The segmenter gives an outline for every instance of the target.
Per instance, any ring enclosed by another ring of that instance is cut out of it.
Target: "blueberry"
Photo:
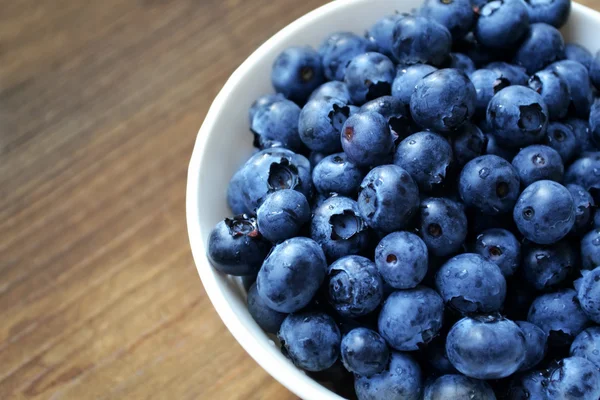
[[[538,371],[532,371],[524,374],[515,376],[510,385],[506,400],[547,400],[546,393],[546,378],[542,372]]]
[[[600,370],[591,362],[586,359],[578,357],[570,357],[561,361],[555,369],[550,372],[547,385],[547,395],[549,399],[587,399],[591,400],[600,398]]]
[[[554,71],[546,70],[542,70],[534,74],[528,81],[528,86],[540,94],[548,109],[549,117],[552,120],[556,120],[564,118],[567,114],[570,101],[570,93],[567,85]]]
[[[310,206],[305,196],[301,193],[294,190],[286,189],[274,192],[268,195],[264,202],[257,210],[257,219],[259,230],[263,237],[272,242],[276,243],[296,236],[304,224],[310,220],[311,216]]]
[[[270,249],[270,244],[264,240],[258,231],[255,218],[244,214],[232,218],[232,219],[227,218],[217,224],[210,234],[207,246],[208,250],[207,254],[210,261],[214,268],[223,273],[236,276],[253,275],[257,273],[261,266]]]
[[[476,158],[467,163],[460,174],[459,183],[459,189],[460,195],[463,201],[467,206],[474,207],[487,214],[493,215],[510,211],[515,204],[519,195],[519,189],[520,183],[518,173],[509,162],[495,155],[485,155]]]
[[[442,326],[444,307],[443,301],[435,291],[422,285],[412,289],[402,290],[392,293],[385,302],[379,315],[378,326],[380,333],[392,348],[402,351],[414,351],[430,341],[437,335]]]
[[[594,227],[596,228],[600,228],[600,212],[596,211],[594,214]]]
[[[393,41],[393,34],[396,22],[405,17],[400,14],[394,14],[392,15],[386,16],[380,19],[367,31],[366,35],[367,39],[375,45],[377,49],[377,51],[393,59],[392,49]]]
[[[391,86],[395,76],[396,71],[393,63],[389,58],[382,54],[374,52],[368,52],[357,56],[351,60],[346,69],[344,80],[349,90],[353,103],[359,105],[382,96],[391,94]]]
[[[345,83],[340,81],[332,81],[324,83],[314,90],[309,98],[309,101],[314,100],[326,100],[330,98],[334,98],[339,100],[345,104],[350,104],[351,100],[350,93]]]
[[[342,101],[335,98],[328,98],[319,100],[311,100],[304,106],[299,116],[298,125],[299,136],[302,141],[309,149],[329,154],[341,151],[341,145],[339,136],[342,126],[350,115],[350,110]]]
[[[452,42],[452,37],[448,29],[434,20],[419,16],[407,16],[398,20],[395,25],[392,38],[392,45],[391,50],[396,59],[402,64],[415,64],[420,63],[438,66],[444,63],[450,53]]]
[[[475,88],[467,76],[461,71],[454,69],[442,69],[431,73],[418,82],[411,97],[410,106],[412,116],[416,123],[424,128],[433,130],[440,133],[449,132],[459,127],[471,118],[475,111],[475,105],[477,98]]]
[[[245,184],[242,167],[233,175],[230,181],[228,186],[227,193],[227,202],[230,209],[234,215],[237,215],[251,212],[251,210],[246,207],[246,202],[244,196],[244,188]]]
[[[463,318],[452,327],[447,337],[446,350],[451,363],[462,373],[467,376],[478,379],[500,379],[511,375],[517,370],[525,359],[526,353],[526,344],[524,335],[521,329],[512,321],[498,317],[485,315],[471,318]]]
[[[450,167],[453,161],[453,155],[452,148],[446,139],[441,136],[431,132],[419,132],[409,136],[398,145],[394,158],[394,164],[407,170],[422,192],[429,192],[443,185]]]
[[[492,130],[492,134],[497,138],[499,144],[508,147],[520,147],[539,142],[545,135],[549,118],[548,110],[541,96],[535,91],[529,88],[521,86],[510,86],[500,91],[491,99],[487,109],[487,121]]]
[[[573,184],[568,184],[566,187],[573,197],[576,209],[576,217],[575,224],[572,231],[577,234],[587,231],[591,224],[593,219],[593,213],[595,206],[594,198],[581,186]]]
[[[509,81],[511,85],[527,85],[529,77],[524,67],[500,61],[495,61],[488,64],[483,68],[489,69],[498,73]]]
[[[454,39],[460,39],[466,35],[471,29],[475,22],[475,15],[470,0],[453,0],[449,1],[431,0],[426,0],[420,10],[420,14],[425,17],[429,18],[445,26],[450,32]]]
[[[578,334],[586,328],[589,322],[578,301],[576,292],[572,289],[564,289],[557,292],[542,295],[535,299],[529,310],[527,321],[536,325],[549,335],[549,343],[553,345],[569,345]]]
[[[275,94],[266,94],[261,96],[254,101],[251,106],[249,110],[249,121],[251,125],[253,120],[253,119],[257,111],[261,108],[267,106],[267,107],[275,103],[287,99],[280,92]]]
[[[535,290],[547,290],[560,284],[566,279],[576,266],[577,260],[577,255],[570,243],[564,240],[550,246],[543,246],[530,244],[524,248],[523,255],[523,275],[528,284]]]
[[[457,374],[458,372],[450,362],[446,354],[445,335],[441,335],[432,340],[426,347],[424,351],[424,357],[428,364],[434,369],[436,373],[441,375],[446,374]]]
[[[318,290],[326,275],[327,267],[325,256],[317,243],[310,239],[301,237],[295,237],[275,246],[264,262],[258,274],[257,281],[257,287],[259,294],[264,302],[269,308],[281,312],[288,313],[297,311],[308,305]]]
[[[253,284],[248,291],[247,298],[247,305],[249,313],[259,326],[265,331],[269,333],[276,334],[279,330],[282,323],[287,315],[271,309],[262,299],[258,293],[256,284]]]
[[[491,155],[495,155],[502,158],[506,160],[510,163],[519,150],[514,148],[506,147],[499,145],[497,140],[495,136],[491,134],[486,134],[487,141],[486,154]]]
[[[527,7],[529,18],[532,23],[537,23],[539,22],[549,24],[557,28],[561,28],[567,21],[569,17],[571,8],[571,0],[527,0],[523,2]]]
[[[403,103],[397,98],[390,96],[384,96],[366,103],[360,108],[360,112],[375,112],[380,114],[386,118],[393,137],[396,143],[402,140],[412,133],[412,123],[407,105]]]
[[[571,345],[570,350],[570,355],[572,356],[585,358],[595,364],[600,369],[600,327],[597,326],[588,328],[581,332],[575,339]]]
[[[600,323],[600,267],[597,267],[591,271],[582,271],[583,276],[578,283],[578,296],[579,302],[584,312],[590,319],[596,323]]]
[[[572,128],[568,125],[558,122],[551,122],[548,126],[545,142],[547,146],[551,147],[559,153],[563,161],[563,164],[567,164],[580,153],[581,145]]]
[[[275,90],[291,100],[300,103],[305,102],[310,95],[312,91],[324,82],[323,69],[319,53],[309,46],[304,47],[291,47],[282,52],[276,59],[273,65],[271,75],[271,80]]]
[[[590,77],[593,84],[597,89],[600,89],[600,51],[598,51],[595,56],[592,60],[590,64],[589,71]]]
[[[476,69],[475,63],[466,55],[461,53],[450,53],[449,59],[448,68],[452,68],[460,70],[469,76],[473,73]]]
[[[522,149],[514,158],[512,164],[518,173],[523,187],[526,187],[539,180],[550,180],[558,182],[562,182],[564,171],[563,163],[559,153],[551,147],[540,145],[532,145]]]
[[[499,267],[477,254],[465,253],[454,257],[447,261],[437,273],[436,280],[436,287],[445,303],[462,313],[482,312],[486,313],[501,310],[506,294],[506,282]]]
[[[337,196],[327,199],[314,210],[314,214],[311,225],[311,237],[322,247],[325,254],[329,260],[335,260],[341,257],[359,253],[365,249],[368,244],[369,239],[367,229],[365,222],[359,213],[359,207],[355,201],[346,197]]]
[[[353,58],[368,51],[374,50],[375,46],[367,40],[353,33],[347,32],[338,32],[330,35],[324,40],[319,48],[325,77],[329,80],[343,81],[347,66]]]
[[[542,69],[553,62],[564,58],[564,42],[561,33],[553,26],[543,23],[533,23],[520,46],[516,52],[513,61],[515,64],[523,66],[530,75]]]
[[[348,371],[364,376],[371,376],[382,372],[387,366],[390,356],[390,352],[384,339],[375,331],[362,327],[352,330],[343,337],[341,344],[341,357],[344,365]]]
[[[584,236],[581,241],[581,255],[582,269],[590,270],[594,269],[598,266],[600,266],[600,229],[596,228],[591,231]]]
[[[589,119],[590,131],[591,140],[596,147],[600,146],[600,99],[597,99],[591,107]]]
[[[400,230],[408,224],[416,213],[419,202],[419,196],[417,186],[407,171],[395,165],[385,165],[372,169],[364,179],[359,190],[358,205],[361,215],[370,227],[378,231],[387,233]]]
[[[561,79],[563,79],[569,88],[571,104],[575,112],[578,117],[587,119],[593,98],[592,93],[592,88],[590,82],[588,70],[581,64],[575,61],[569,60],[561,60],[550,65],[546,68],[557,73]]]
[[[404,104],[408,106],[413,92],[418,82],[427,75],[438,70],[434,67],[426,64],[414,64],[416,65],[402,66],[398,67],[397,74],[392,85],[392,96],[400,100]]]
[[[298,132],[298,122],[301,110],[296,104],[288,100],[282,100],[259,108],[254,115],[251,125],[251,129],[255,136],[255,145],[262,149],[273,147],[284,147],[293,151],[302,151],[304,147]]]
[[[353,318],[368,314],[377,308],[383,300],[383,284],[379,273],[374,263],[365,257],[357,256],[345,256],[334,262],[329,268],[328,272],[329,302],[340,315]]]
[[[486,382],[460,375],[455,374],[453,375],[444,375],[431,382],[425,387],[423,400],[469,400],[473,399],[482,400],[496,400],[493,390]]]
[[[479,11],[479,18],[474,28],[474,32],[478,42],[485,46],[492,48],[509,48],[519,42],[527,32],[529,25],[529,19],[526,6],[519,0],[494,0],[483,5]]]
[[[489,103],[493,96],[501,90],[511,85],[511,82],[505,76],[497,71],[489,69],[480,69],[473,72],[470,76],[470,78],[476,90],[476,94],[477,98],[476,103],[476,111],[475,115],[479,117],[484,117]]]
[[[385,282],[394,288],[399,289],[408,289],[416,287],[424,278],[427,272],[428,266],[428,251],[424,242],[417,236],[408,232],[393,232],[382,239],[376,247],[374,261],[381,275]]]
[[[474,248],[474,252],[497,265],[505,277],[513,275],[519,266],[521,261],[521,245],[512,233],[504,229],[495,228],[486,230],[477,236]]]
[[[585,154],[574,162],[567,169],[565,175],[565,182],[579,185],[588,191],[594,197],[596,201],[599,199],[600,181],[600,152],[591,152]]]
[[[261,151],[253,155],[246,163],[243,168],[243,178],[246,183],[243,188],[243,193],[246,203],[246,208],[250,210],[256,210],[262,203],[268,194],[278,190],[287,189],[293,189],[298,191],[305,195],[308,200],[312,197],[312,187],[310,162],[304,157],[289,150],[281,148],[269,148]]]
[[[576,214],[573,198],[565,187],[553,181],[541,180],[529,185],[521,194],[515,206],[513,213],[514,220],[520,232],[530,241],[540,244],[552,244],[565,237],[574,226]]]
[[[314,169],[324,158],[328,156],[328,154],[316,151],[311,151],[308,158],[311,166],[311,168],[314,172]]]
[[[481,68],[485,65],[498,59],[499,55],[498,52],[484,46],[477,41],[473,32],[470,32],[461,39],[454,40],[453,47],[453,51],[464,53],[466,55],[474,62],[477,68]]]
[[[389,159],[394,147],[394,139],[389,128],[388,121],[381,114],[372,112],[366,112],[353,115],[348,118],[342,128],[341,133],[341,140],[342,146],[349,160],[359,166],[381,165]]]
[[[525,347],[526,355],[524,360],[519,369],[521,371],[529,370],[539,364],[543,359],[545,355],[547,344],[547,334],[539,327],[531,323],[524,321],[516,321],[516,323],[523,332],[525,339]]]
[[[454,138],[452,145],[454,159],[457,165],[461,167],[463,166],[471,160],[486,153],[486,150],[488,139],[477,126],[469,122],[467,122],[460,127],[454,134]]]
[[[441,257],[450,255],[457,252],[462,246],[467,236],[468,222],[462,204],[458,203],[447,198],[425,198],[420,205],[420,224],[419,226],[423,240],[426,244],[430,253]]]
[[[355,376],[355,389],[358,400],[420,400],[422,392],[422,377],[421,370],[418,363],[409,355],[397,352],[391,352],[389,364],[383,372],[369,377],[358,375]]]
[[[573,43],[569,43],[565,45],[565,55],[567,59],[579,62],[583,65],[589,70],[593,59],[592,53],[587,49],[580,45]]]
[[[342,196],[355,197],[365,174],[361,168],[349,161],[345,153],[338,153],[327,156],[314,167],[312,174],[313,182],[317,192],[327,195],[331,193],[336,193]]]
[[[322,371],[332,366],[339,356],[339,349],[341,341],[341,336],[338,328],[333,319],[325,313],[319,312],[306,312],[304,313],[292,314],[286,317],[282,324],[278,334],[278,337],[282,345],[282,352],[298,367],[308,371]]]
[[[590,128],[588,122],[584,120],[576,118],[570,118],[563,122],[572,129],[579,144],[579,151],[578,155],[583,152],[590,152],[597,151],[595,146],[591,140]]]

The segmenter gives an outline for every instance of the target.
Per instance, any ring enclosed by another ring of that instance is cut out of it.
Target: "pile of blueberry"
[[[271,75],[276,94],[262,95],[250,108],[250,126],[258,151],[232,176],[227,197],[234,216],[217,224],[208,240],[208,255],[217,271],[243,277],[248,287],[248,311],[265,331],[277,335],[283,352],[294,364],[342,395],[362,400],[463,399],[600,399],[600,257],[600,168],[600,99],[595,100],[600,86],[600,57],[575,44],[565,44],[558,29],[568,20],[570,0],[496,0],[474,4],[469,0],[426,0],[420,11],[383,17],[363,37],[347,32],[331,33],[317,51],[308,47],[288,48],[275,59]]]

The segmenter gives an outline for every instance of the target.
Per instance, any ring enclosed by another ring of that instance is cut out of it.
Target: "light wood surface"
[[[289,399],[296,398],[271,378],[240,348],[221,322],[205,294],[191,258],[186,231],[184,203],[186,170],[196,133],[215,95],[235,68],[262,42],[294,19],[326,2],[322,0],[113,0],[91,1],[69,0],[0,0],[0,399]],[[600,0],[586,0],[586,4],[600,8]]]

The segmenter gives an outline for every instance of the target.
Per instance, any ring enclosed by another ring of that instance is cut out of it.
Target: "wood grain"
[[[191,258],[186,232],[184,202],[187,165],[198,129],[214,96],[234,69],[262,42],[294,19],[326,2],[321,0],[263,2],[258,0],[107,0],[92,2],[73,0],[0,0],[0,263],[0,399],[290,399],[295,398],[256,365],[229,334],[212,307],[202,287]],[[600,9],[600,0],[586,0],[586,4]]]

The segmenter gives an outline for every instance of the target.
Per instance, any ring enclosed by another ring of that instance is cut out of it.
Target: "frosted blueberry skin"
[[[557,151],[563,160],[563,165],[568,165],[581,151],[581,144],[572,128],[569,125],[557,122],[551,122],[548,126],[546,137],[544,141],[546,145]]]
[[[512,160],[512,164],[519,175],[522,187],[526,187],[539,180],[551,180],[557,182],[562,182],[564,173],[564,166],[560,154],[551,147],[543,145],[530,145],[520,150]]]
[[[313,212],[313,216],[310,229],[311,238],[317,242],[321,247],[328,260],[334,261],[344,256],[358,254],[366,248],[369,242],[369,238],[365,220],[361,217],[357,203],[353,200],[349,198],[340,196],[335,196],[324,200],[322,204],[316,207]]]
[[[593,221],[595,206],[595,202],[590,193],[581,186],[573,184],[568,184],[566,187],[573,197],[576,209],[576,220],[572,232],[576,234],[580,234],[589,231]]]
[[[592,86],[590,82],[589,73],[586,67],[576,61],[568,60],[562,60],[551,64],[546,68],[558,74],[560,78],[564,80],[568,87],[571,97],[571,106],[574,110],[576,115],[580,118],[588,119],[590,107],[593,100]]]
[[[476,158],[467,163],[460,174],[459,181],[459,193],[463,201],[467,206],[475,208],[486,214],[494,215],[506,213],[512,210],[519,196],[520,190],[520,180],[517,172],[513,166],[506,160],[495,155],[485,155]]]
[[[524,321],[516,321],[516,323],[523,332],[525,339],[525,347],[526,355],[524,360],[519,369],[521,371],[525,371],[531,369],[540,363],[543,359],[546,353],[548,336],[542,329],[531,323]]]
[[[539,371],[531,371],[521,375],[517,375],[512,379],[506,397],[507,400],[515,400],[532,399],[547,400],[546,393],[546,385],[547,379],[543,372]]]
[[[398,67],[397,74],[392,85],[392,96],[398,99],[407,106],[409,106],[411,97],[417,83],[425,76],[437,70],[437,68],[426,64],[416,64],[414,65],[402,65]]]
[[[319,193],[326,195],[333,193],[348,197],[355,197],[365,174],[364,170],[349,160],[346,154],[342,152],[330,155],[325,157],[313,168],[312,177],[315,188]]]
[[[576,250],[568,240],[563,240],[559,242],[551,245],[538,245],[530,243],[524,247],[522,266],[523,276],[528,284],[534,289],[540,291],[551,289],[563,283],[573,271],[578,264],[578,256]]]
[[[467,376],[478,379],[500,379],[511,375],[516,372],[526,357],[526,344],[523,332],[515,323],[509,320],[492,316],[479,316],[472,318],[464,318],[455,324],[448,334],[446,345],[447,354],[452,364],[462,373]]]
[[[455,164],[459,167],[462,167],[471,160],[482,155],[486,152],[487,143],[488,139],[476,125],[469,122],[467,122],[457,129],[452,140],[452,146]]]
[[[354,385],[357,397],[361,400],[420,400],[422,393],[422,374],[418,363],[408,354],[397,352],[391,352],[389,364],[383,372],[369,377],[356,375]]]
[[[529,75],[541,70],[553,62],[564,58],[564,43],[562,35],[555,27],[544,23],[533,23],[526,34],[524,39],[514,56],[513,61],[516,64],[524,67]]]
[[[499,91],[490,101],[487,110],[487,121],[493,134],[500,145],[507,147],[522,147],[539,142],[545,135],[549,118],[548,110],[540,94],[530,88],[522,86],[510,86]]]
[[[291,238],[297,235],[302,227],[309,221],[311,217],[310,206],[305,196],[301,193],[297,191],[289,189],[284,189],[269,194],[261,206],[257,209],[257,219],[259,231],[265,239],[275,243]]]
[[[463,205],[447,198],[425,198],[420,205],[420,222],[419,226],[422,238],[432,255],[443,257],[456,253],[462,246],[467,236],[468,230],[468,222],[465,214]]]
[[[600,228],[595,228],[589,232],[582,238],[581,243],[581,255],[582,269],[590,270],[594,269],[598,266],[600,266]],[[598,214],[598,211],[595,212]]]
[[[440,133],[448,133],[458,128],[472,117],[475,112],[477,96],[475,88],[467,76],[460,70],[448,68],[432,72],[417,83],[414,91],[411,96],[410,105],[411,114],[415,122],[424,128]]]
[[[527,85],[541,95],[542,99],[548,108],[549,118],[552,120],[564,119],[567,115],[570,102],[570,95],[568,85],[554,71],[548,70],[541,70],[532,75],[528,80]]]
[[[596,323],[600,323],[600,266],[590,271],[582,271],[582,276],[583,276],[577,284],[578,300],[584,312],[588,317],[590,319]]]
[[[571,0],[554,0],[550,1],[544,0],[528,0],[523,3],[526,5],[529,17],[531,23],[545,23],[553,26],[560,29],[567,21],[570,15],[571,7]]]
[[[494,71],[498,73],[509,81],[511,85],[517,85],[526,86],[530,75],[528,75],[524,67],[502,61],[492,61],[483,68]]]
[[[593,104],[590,111],[589,121],[590,129],[590,134],[592,143],[597,147],[600,145],[600,100],[597,99]]]
[[[449,60],[447,66],[448,68],[452,68],[460,70],[468,76],[470,76],[476,69],[475,63],[471,59],[470,57],[462,53],[450,53]]]
[[[381,232],[388,233],[400,230],[407,226],[417,211],[419,200],[418,188],[407,171],[395,165],[385,165],[372,169],[364,179],[359,190],[358,205],[361,216],[372,229]]]
[[[398,143],[414,132],[415,127],[410,115],[407,105],[397,98],[392,96],[383,96],[365,103],[360,109],[359,112],[375,112],[381,114],[388,122],[389,127],[395,143]]]
[[[375,250],[375,263],[381,275],[385,282],[394,288],[399,289],[408,289],[416,287],[424,278],[428,269],[428,252],[427,247],[421,238],[409,232],[394,232],[382,238]]]
[[[486,382],[461,375],[456,374],[454,375],[444,375],[427,384],[424,390],[424,400],[452,400],[463,399],[496,400],[493,389]]]
[[[390,355],[389,349],[385,341],[377,332],[363,327],[359,327],[352,330],[343,337],[341,344],[341,356],[343,364],[347,370],[356,374],[368,377],[382,372],[386,367],[389,361]]]
[[[588,328],[581,332],[575,339],[571,345],[570,350],[570,356],[581,357],[587,359],[593,363],[600,369],[600,327],[597,326]]]
[[[526,34],[529,27],[529,18],[527,10],[523,2],[516,0],[508,0],[502,1],[496,0],[487,3],[480,8],[479,17],[475,25],[474,32],[478,42],[487,47],[492,48],[508,48],[520,42],[524,35]]]
[[[287,315],[286,313],[281,313],[270,308],[268,306],[262,299],[258,293],[256,286],[256,284],[252,284],[248,291],[247,298],[247,304],[248,310],[251,316],[264,331],[269,333],[276,334]]]
[[[578,357],[571,357],[560,361],[556,367],[549,372],[547,383],[547,395],[549,399],[567,399],[571,398],[594,399],[600,398],[600,371],[596,365],[586,359]]]
[[[271,76],[271,81],[276,91],[283,94],[287,98],[300,104],[304,103],[313,91],[315,89],[324,82],[324,77],[323,70],[319,53],[308,45],[304,47],[292,47],[288,48],[278,55],[272,67]]]
[[[243,172],[242,168],[238,169],[231,179],[228,186],[227,193],[227,202],[230,209],[234,215],[238,215],[252,212],[246,206],[246,201],[244,197],[244,187],[246,184],[244,180]]]
[[[446,27],[452,35],[454,39],[461,39],[470,31],[476,21],[476,17],[470,0],[438,1],[440,0],[425,0],[420,10],[420,15],[432,19]]]
[[[305,149],[304,145],[298,133],[298,122],[301,110],[297,104],[289,100],[285,99],[260,107],[255,113],[251,123],[250,128],[255,137],[254,143],[256,147],[263,149],[274,147],[283,147],[299,153]]]
[[[521,263],[521,246],[519,242],[513,234],[507,230],[498,228],[492,228],[484,231],[477,236],[474,247],[474,252],[497,265],[506,278],[513,275]]]
[[[384,17],[375,22],[366,32],[365,36],[370,43],[375,46],[376,51],[389,57],[393,60],[397,61],[392,53],[393,32],[395,27],[396,22],[405,17],[401,14],[393,14]]]
[[[378,322],[378,330],[392,348],[402,351],[415,351],[433,339],[438,333],[442,326],[443,321],[444,307],[443,301],[435,291],[423,286],[419,286],[413,289],[395,291],[387,298],[380,312]]]
[[[573,198],[568,190],[563,186],[553,181],[541,180],[533,183],[526,188],[520,196],[513,211],[513,217],[520,232],[530,241],[540,244],[550,244],[558,242],[570,232],[575,223],[576,212]]]
[[[475,115],[479,118],[485,117],[486,110],[489,103],[493,96],[501,90],[511,85],[511,81],[501,73],[495,70],[487,69],[478,69],[471,74],[470,78],[476,90],[477,101],[476,102],[476,110]]]
[[[339,259],[329,266],[327,278],[329,290],[328,295],[329,302],[339,315],[353,318],[365,315],[375,310],[381,303],[383,299],[383,283],[380,275],[374,263],[367,258],[359,256],[346,256]]]
[[[280,93],[273,94],[266,94],[259,97],[254,101],[249,109],[249,121],[251,125],[254,117],[254,116],[259,109],[266,106],[269,106],[276,102],[286,99],[284,95]]]
[[[327,79],[333,81],[343,81],[345,76],[346,68],[350,61],[355,57],[366,52],[375,50],[375,46],[369,41],[362,37],[350,32],[337,32],[326,37],[318,49],[322,62],[324,74]]]
[[[589,69],[590,78],[593,84],[596,88],[596,89],[600,88],[600,51],[598,51],[591,61]]]
[[[285,241],[275,246],[264,262],[258,274],[257,281],[257,290],[262,299],[269,308],[284,313],[296,312],[310,303],[324,280],[327,269],[327,263],[321,247],[313,240],[301,237],[296,237]]]
[[[369,52],[357,56],[350,62],[346,68],[344,80],[348,88],[353,103],[357,105],[361,105],[370,100],[391,94],[391,86],[396,73],[396,69],[394,64],[389,58],[382,54],[374,52]]]
[[[342,147],[349,160],[360,167],[378,166],[390,161],[394,147],[394,137],[390,130],[388,120],[380,114],[375,112],[364,112],[355,114],[349,117],[345,122],[340,133]]]
[[[549,335],[549,344],[560,346],[569,345],[577,335],[587,327],[589,322],[578,301],[576,291],[572,289],[564,289],[556,292],[542,295],[535,299],[529,310],[527,321],[536,325]]]
[[[281,352],[297,366],[308,371],[322,371],[332,366],[338,358],[341,340],[341,335],[335,321],[327,314],[320,312],[304,312],[306,313],[290,314],[283,322],[277,335],[282,345]]]
[[[598,179],[598,174],[600,170],[600,152],[596,151],[583,154],[582,157],[576,160],[567,168],[564,181],[568,184],[570,183],[580,185],[589,192],[594,198],[597,203],[600,198],[600,179]]]
[[[583,65],[589,70],[593,59],[593,56],[591,52],[582,46],[574,43],[569,43],[565,45],[565,55],[566,59],[572,60],[578,62]]]
[[[339,138],[339,133],[344,123],[350,115],[350,110],[344,102],[336,98],[310,100],[302,109],[299,115],[298,126],[299,137],[309,150],[323,152],[327,154],[341,151],[341,144]]]
[[[578,153],[577,151],[576,156],[581,156],[582,153],[593,152],[598,150],[592,141],[591,136],[589,124],[587,120],[576,118],[567,118],[564,123],[572,129],[579,144]]]
[[[271,247],[269,243],[262,237],[258,231],[256,221],[254,217],[243,214],[230,219],[228,218],[218,223],[209,235],[207,246],[207,255],[214,268],[223,273],[236,276],[245,276],[256,275],[260,268]]]
[[[393,33],[391,51],[394,56],[400,64],[429,64],[435,66],[440,66],[445,62],[451,50],[452,42],[452,37],[447,28],[435,21],[421,16],[406,16],[396,22]]]
[[[394,164],[403,168],[408,172],[419,187],[420,191],[425,192],[430,192],[444,184],[448,173],[454,159],[452,148],[448,141],[443,137],[437,134],[430,132],[419,132],[409,136],[400,142],[396,150],[394,157]]]
[[[487,313],[501,310],[506,296],[506,281],[499,267],[477,254],[466,253],[454,257],[445,263],[437,273],[435,281],[436,287],[442,298],[447,305],[464,314],[471,313]]]
[[[312,93],[308,100],[308,101],[317,100],[326,100],[330,98],[334,98],[339,100],[345,104],[351,104],[351,100],[349,91],[345,83],[340,81],[330,81],[324,83],[315,89]]]

